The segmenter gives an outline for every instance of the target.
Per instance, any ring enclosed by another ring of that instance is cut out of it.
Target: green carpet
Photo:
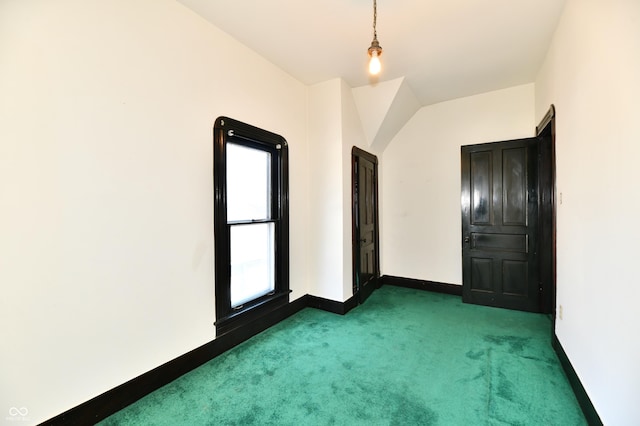
[[[582,425],[586,422],[550,343],[550,319],[542,315],[464,304],[459,297],[384,285],[362,305],[343,316],[308,308],[169,384],[103,421],[104,425],[492,425]]]

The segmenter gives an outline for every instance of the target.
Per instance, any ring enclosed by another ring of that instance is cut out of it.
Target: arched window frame
[[[216,332],[218,336],[249,323],[289,302],[289,236],[288,191],[288,145],[286,140],[281,136],[227,117],[219,117],[214,124],[214,202],[215,278]],[[268,293],[234,307],[231,302],[231,228],[235,226],[250,226],[254,223],[267,223],[274,223],[274,290]],[[230,143],[270,153],[270,190],[270,217],[265,220],[250,220],[242,222],[231,222],[227,220],[227,147]]]

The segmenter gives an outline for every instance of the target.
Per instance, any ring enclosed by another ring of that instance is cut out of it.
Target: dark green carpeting
[[[384,286],[373,294],[367,302],[343,316],[308,308],[104,420],[104,425],[269,425],[581,425],[587,424],[550,344],[550,319],[541,315],[463,304],[459,297],[389,286]]]

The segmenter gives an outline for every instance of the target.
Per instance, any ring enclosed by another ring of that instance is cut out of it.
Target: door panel
[[[471,275],[469,284],[471,287],[471,291],[484,291],[491,292],[493,288],[493,260],[489,258],[474,257],[470,259],[471,266],[470,271]]]
[[[502,265],[503,275],[503,291],[505,295],[509,295],[526,297],[528,286],[528,264],[524,261],[504,260]]]
[[[503,222],[505,225],[526,226],[527,222],[526,218],[527,210],[527,189],[526,160],[527,152],[526,148],[517,148],[513,149],[506,149],[502,151],[503,159],[502,175],[503,203]]]
[[[358,203],[359,207],[360,252],[361,256],[361,268],[360,270],[362,286],[366,285],[375,273],[374,266],[372,259],[375,248],[374,230],[375,226],[374,217],[373,213],[374,209],[373,203],[374,199],[373,192],[374,188],[373,183],[373,163],[360,157],[359,162],[359,185],[358,189],[359,195]]]
[[[470,154],[471,168],[471,173],[470,177],[472,190],[471,194],[472,198],[472,223],[476,225],[491,223],[492,193],[492,176],[491,172],[492,166],[492,158],[490,152],[473,152]]]
[[[499,234],[477,233],[472,233],[471,243],[473,249],[482,250],[512,251],[521,252],[525,252],[528,250],[527,235],[517,234]]]
[[[538,215],[537,184],[537,138],[518,140],[462,147],[462,198],[463,264],[463,298],[465,302],[537,312],[540,307],[537,249]]]

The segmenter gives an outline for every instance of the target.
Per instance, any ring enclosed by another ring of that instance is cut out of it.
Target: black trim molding
[[[281,306],[237,328],[218,336],[216,339],[100,395],[42,423],[42,425],[76,425],[95,424],[181,376],[211,360],[261,332],[307,307],[319,309],[338,314],[344,315],[358,305],[358,300],[355,295],[343,303],[315,296],[306,295]],[[571,364],[558,339],[554,334],[552,344],[589,425],[601,426],[602,422]],[[430,281],[384,275],[380,280],[382,285],[390,285],[462,296],[462,286]]]
[[[579,404],[587,421],[590,426],[601,426],[603,425],[602,421],[574,369],[557,336],[554,333],[552,341],[552,346],[555,351],[572,388]]]
[[[307,306],[323,310],[337,314],[344,315],[358,305],[358,300],[356,296],[352,296],[351,298],[344,302],[339,302],[315,296],[307,295]]]
[[[235,315],[232,314],[220,319],[215,322],[217,337],[242,327],[247,323],[250,323],[263,318],[285,306],[289,303],[289,295],[290,291],[272,295],[260,299],[248,309],[240,311]]]
[[[555,117],[556,113],[554,104],[550,104],[550,108],[542,119],[538,126],[536,126],[536,135],[539,136],[547,126],[549,124],[550,124]]]
[[[215,280],[216,332],[218,336],[249,323],[289,303],[289,256],[288,147],[287,142],[282,136],[227,117],[217,117],[214,127],[213,154],[214,206]],[[274,267],[274,288],[272,292],[234,307],[231,300],[231,231],[233,227],[259,226],[264,223],[273,223],[275,256]],[[268,212],[264,212],[264,216],[229,221],[227,214],[227,152],[228,144],[234,144],[264,152],[269,154],[271,181],[266,184],[270,193],[268,204]]]
[[[381,277],[382,285],[391,285],[441,293],[449,294],[458,296],[462,296],[462,286],[452,284],[437,282],[394,276],[384,275]]]
[[[181,376],[198,367],[283,320],[307,307],[316,308],[343,315],[358,305],[355,296],[344,302],[338,302],[314,296],[306,295],[270,311],[262,316],[254,318],[249,322],[220,335],[214,340],[199,347],[129,381],[67,411],[42,423],[42,425],[78,425],[95,424]]]

